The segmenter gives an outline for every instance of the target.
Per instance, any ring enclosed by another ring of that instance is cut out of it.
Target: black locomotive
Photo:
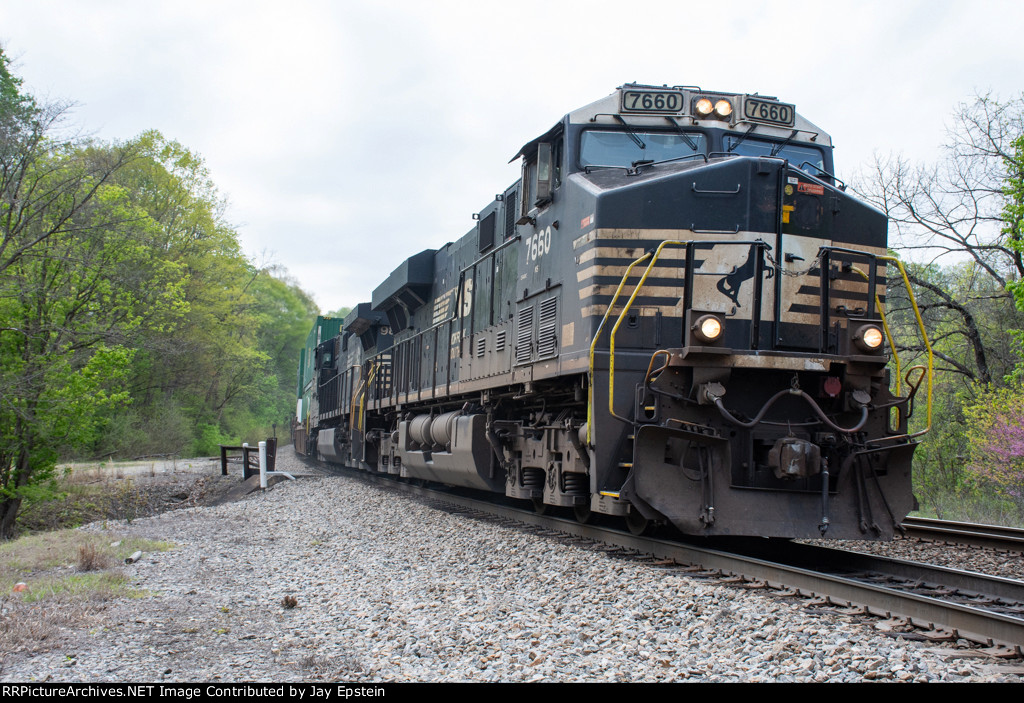
[[[523,176],[479,212],[472,230],[456,242],[412,255],[343,320],[319,319],[300,369],[297,450],[327,461],[374,471],[501,493],[545,506],[571,507],[580,521],[598,513],[624,516],[634,532],[665,521],[690,534],[887,539],[912,507],[911,460],[916,438],[906,430],[914,395],[926,372],[907,372],[907,394],[901,397],[899,369],[891,387],[884,319],[886,281],[900,270],[886,254],[885,216],[849,195],[834,176],[830,137],[785,103],[764,96],[626,84],[607,97],[572,112],[520,149]]]

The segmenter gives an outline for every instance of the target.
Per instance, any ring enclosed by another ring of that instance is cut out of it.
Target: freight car
[[[690,534],[889,539],[912,506],[911,462],[917,436],[907,431],[915,394],[931,369],[891,370],[884,306],[887,282],[909,286],[898,262],[886,255],[886,218],[849,194],[834,173],[831,138],[776,97],[628,83],[602,99],[572,112],[518,151],[523,176],[474,215],[475,225],[463,238],[409,257],[342,321],[319,318],[300,372],[297,450],[325,461],[398,476],[500,493],[546,507],[570,507],[581,522],[598,513],[622,516],[637,534],[655,523],[671,523]]]

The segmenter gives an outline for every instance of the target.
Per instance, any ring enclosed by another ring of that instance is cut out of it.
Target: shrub
[[[215,456],[219,455],[219,445],[224,444],[237,445],[239,442],[231,437],[224,434],[218,426],[201,422],[197,427],[197,437],[193,444],[193,449],[192,456]]]
[[[970,450],[968,468],[979,481],[994,488],[998,494],[1013,501],[1024,516],[1024,386],[1016,385],[1011,387],[989,390],[979,395],[976,401],[964,409],[967,425],[967,435]]]

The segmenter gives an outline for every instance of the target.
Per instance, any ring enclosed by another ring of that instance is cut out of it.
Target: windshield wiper
[[[770,155],[774,157],[797,136],[800,130],[793,130],[790,136],[784,141],[773,146]]]
[[[630,125],[624,121],[622,117],[618,115],[612,115],[625,129],[627,134],[641,150],[645,150],[646,146],[642,140],[635,134]]]
[[[694,153],[655,161],[650,159],[646,162],[634,162],[634,167],[638,165],[657,165],[688,159],[696,159],[700,158],[707,162],[708,156],[705,154],[698,151]]]
[[[736,140],[736,142],[731,145],[728,150],[728,153],[732,153],[743,141],[755,131],[757,125],[751,125],[751,127]]]
[[[591,165],[584,165],[584,172],[588,174],[593,170],[602,169],[614,169],[627,168],[624,166],[616,165],[589,164]]]
[[[672,117],[666,116],[665,118],[675,129],[691,149],[695,152],[697,152],[699,148],[697,144],[681,127]]]

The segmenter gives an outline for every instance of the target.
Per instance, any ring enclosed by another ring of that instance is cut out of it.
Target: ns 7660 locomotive
[[[602,99],[572,112],[519,150],[523,176],[478,212],[474,228],[457,241],[410,256],[343,320],[319,319],[300,367],[297,450],[345,466],[499,493],[545,506],[570,507],[581,522],[597,513],[622,516],[635,533],[667,521],[689,534],[888,539],[912,506],[911,461],[916,442],[907,425],[915,394],[930,368],[890,372],[884,305],[887,280],[907,284],[898,262],[886,256],[886,217],[849,195],[833,175],[831,138],[776,97],[628,84]]]

